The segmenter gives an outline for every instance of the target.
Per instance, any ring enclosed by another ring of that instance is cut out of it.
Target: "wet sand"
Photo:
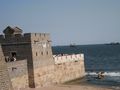
[[[78,79],[74,80],[64,83],[65,84],[55,85],[49,86],[37,88],[35,89],[20,89],[23,90],[116,90],[114,89],[109,87],[101,86],[90,84],[88,84],[85,77],[81,79]]]
[[[24,90],[114,90],[106,87],[103,87],[92,86],[84,85],[55,85],[57,86],[52,86],[42,87],[35,89],[21,89]]]

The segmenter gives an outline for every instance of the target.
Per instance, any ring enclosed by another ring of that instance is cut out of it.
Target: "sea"
[[[94,85],[105,86],[110,87],[116,90],[120,90],[120,45],[111,45],[101,44],[97,44],[95,45],[77,45],[73,47],[67,46],[53,46],[52,48],[53,54],[76,54],[83,53],[84,55],[85,61],[84,59],[85,63],[86,79],[87,83]],[[98,72],[102,72],[100,71],[104,72],[105,77],[102,79],[97,79]]]

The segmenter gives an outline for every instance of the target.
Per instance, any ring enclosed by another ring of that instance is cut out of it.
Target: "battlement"
[[[55,61],[55,64],[58,64],[68,62],[74,62],[75,61],[76,62],[80,60],[84,60],[84,54],[74,54],[72,55],[62,55],[64,56],[58,55],[59,56],[54,55],[53,57]]]
[[[14,43],[18,42],[16,43],[21,42],[30,42],[30,34],[26,33],[28,34],[25,34],[21,35],[23,34],[19,35],[21,34],[16,34],[12,36],[8,36],[10,37],[8,39],[7,35],[0,35],[0,43],[13,43],[14,41]]]
[[[19,27],[12,28],[9,26],[3,31],[4,33],[4,35],[0,35],[0,43],[5,43],[3,44],[8,43],[21,43],[25,42],[34,43],[44,41],[48,41],[49,42],[50,41],[50,37],[49,33],[22,33],[21,29],[17,28]]]
[[[48,33],[30,33],[31,38],[31,42],[33,43],[42,42],[40,41],[45,41],[50,42],[50,34]]]

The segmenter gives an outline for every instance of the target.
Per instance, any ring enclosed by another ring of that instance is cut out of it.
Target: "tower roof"
[[[11,28],[13,27],[7,26],[3,31],[4,34],[7,35],[11,35],[15,34],[13,35],[18,34],[22,34],[22,29],[21,29],[17,27]]]

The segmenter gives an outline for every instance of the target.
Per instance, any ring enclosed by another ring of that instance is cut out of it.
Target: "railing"
[[[84,60],[84,54],[74,54],[72,55],[53,55],[53,57],[56,65],[57,64],[64,63],[65,62],[69,62],[76,61],[76,62],[80,60]]]

